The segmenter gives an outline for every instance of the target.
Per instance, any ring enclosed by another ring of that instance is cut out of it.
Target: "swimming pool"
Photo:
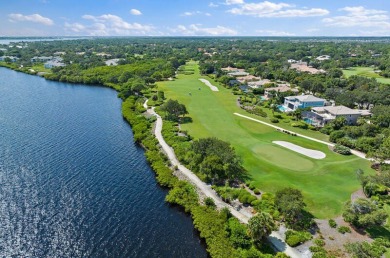
[[[282,105],[278,105],[278,109],[282,112],[286,112],[288,110]]]

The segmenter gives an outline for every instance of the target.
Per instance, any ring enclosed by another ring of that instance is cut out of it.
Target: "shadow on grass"
[[[383,226],[379,227],[373,227],[366,230],[367,233],[369,234],[371,238],[383,238],[390,239],[390,233],[389,229]]]
[[[192,121],[194,120],[190,117],[185,116],[187,117],[183,117],[180,119],[180,123],[182,124],[186,124],[194,122]]]

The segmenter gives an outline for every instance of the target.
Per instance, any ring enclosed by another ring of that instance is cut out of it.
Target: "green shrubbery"
[[[350,149],[349,148],[339,144],[336,144],[333,149],[334,152],[344,155],[350,155],[351,153]]]
[[[341,226],[337,229],[339,233],[343,234],[347,233],[351,233],[351,231],[350,227],[346,226]]]
[[[292,247],[298,246],[299,245],[311,239],[312,239],[312,235],[308,232],[301,231],[287,230],[286,235],[286,243]]]
[[[329,219],[329,221],[328,222],[330,227],[332,228],[336,228],[337,226],[337,224],[335,220],[333,219]]]

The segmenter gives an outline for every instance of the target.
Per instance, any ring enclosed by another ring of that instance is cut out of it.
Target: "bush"
[[[281,114],[274,114],[274,118],[281,119],[283,118]]]
[[[304,129],[308,129],[309,125],[307,123],[301,122],[293,122],[295,123],[291,123],[292,128],[293,127],[296,127]]]
[[[330,141],[335,143],[338,139],[342,138],[346,135],[345,134],[343,131],[337,130],[339,131],[334,131],[330,133],[329,141],[330,139]]]
[[[253,191],[256,195],[260,194],[260,190],[258,189],[254,189]]]
[[[350,149],[349,148],[339,144],[336,144],[333,149],[334,152],[344,155],[350,155],[351,153]]]
[[[314,241],[315,245],[319,246],[317,247],[321,247],[325,246],[325,244],[324,240],[320,239],[315,239]]]
[[[351,233],[351,229],[347,226],[341,226],[337,229],[339,233],[343,234],[347,233]]]
[[[279,123],[279,120],[276,118],[272,118],[269,120],[273,123]]]
[[[336,228],[337,227],[337,223],[334,221],[336,220],[330,219],[329,219],[328,223],[329,221],[329,226],[333,228]]]
[[[206,206],[211,207],[216,207],[214,200],[210,197],[208,197],[204,199],[204,202]]]
[[[288,230],[286,233],[286,242],[289,246],[294,247],[299,245],[311,239],[312,237],[312,236],[309,232],[301,231]]]

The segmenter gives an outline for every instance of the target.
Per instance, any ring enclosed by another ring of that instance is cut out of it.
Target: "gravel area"
[[[302,147],[289,142],[281,141],[273,141],[273,143],[299,153],[311,158],[316,159],[324,159],[326,156],[326,154],[320,151],[304,148]]]

